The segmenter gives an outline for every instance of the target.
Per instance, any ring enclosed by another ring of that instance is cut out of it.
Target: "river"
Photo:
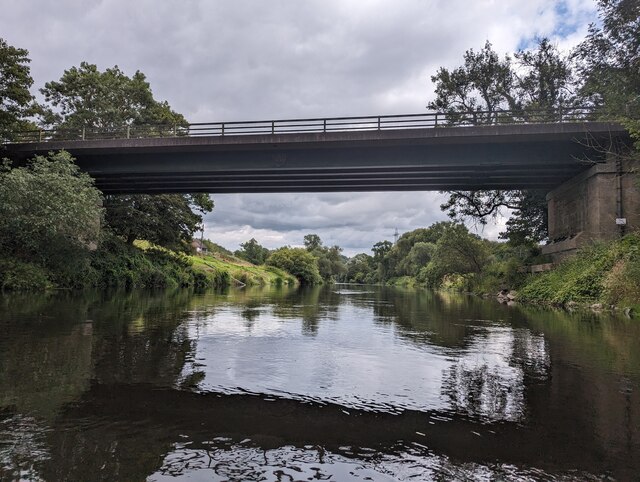
[[[610,315],[539,310],[465,296],[370,286],[336,285],[316,288],[231,289],[223,293],[163,292],[68,293],[0,296],[0,480],[140,481],[195,480],[335,481],[450,480],[640,480],[640,322]]]

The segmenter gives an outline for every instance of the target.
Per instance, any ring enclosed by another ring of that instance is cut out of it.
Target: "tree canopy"
[[[170,125],[186,123],[185,118],[172,110],[166,101],[156,101],[144,74],[138,71],[130,78],[116,66],[101,71],[93,64],[82,62],[79,67],[73,67],[65,71],[58,81],[47,82],[41,92],[45,97],[42,119],[45,124],[65,129],[95,128],[116,129],[131,125],[152,124],[163,124]],[[106,222],[114,233],[130,243],[137,239],[144,239],[160,245],[175,248],[189,241],[202,224],[202,215],[213,210],[213,202],[206,194],[178,194],[144,195],[105,195]]]
[[[160,124],[172,125],[186,123],[184,116],[172,110],[167,102],[154,99],[150,85],[142,72],[137,71],[130,78],[116,66],[100,71],[95,64],[82,62],[79,67],[73,67],[65,71],[59,80],[47,82],[40,92],[44,95],[45,103],[42,119],[44,123],[61,128],[79,129],[83,128],[117,129],[127,125]]]
[[[267,260],[267,264],[284,270],[295,276],[301,284],[311,285],[321,283],[322,279],[319,272],[316,258],[309,252],[305,249],[301,248],[297,248],[283,247],[273,252]]]
[[[241,249],[234,252],[234,255],[256,265],[264,264],[269,256],[270,252],[268,249],[260,245],[255,238],[251,238],[250,240],[240,245]]]
[[[0,251],[4,256],[28,262],[35,262],[44,267],[60,267],[69,266],[99,240],[101,219],[103,214],[101,193],[96,189],[90,176],[81,172],[70,155],[64,151],[46,156],[37,156],[25,166],[11,166],[5,163],[0,169]]]
[[[575,98],[572,89],[573,72],[569,59],[562,56],[548,39],[541,39],[534,50],[522,50],[516,53],[513,59],[508,56],[501,59],[488,41],[479,53],[471,49],[465,53],[463,65],[451,71],[443,67],[431,78],[436,86],[436,99],[428,104],[429,108],[446,112],[450,123],[464,122],[474,124],[484,124],[492,122],[501,117],[518,117],[533,121],[539,116],[547,116],[556,108],[570,106]],[[450,191],[448,200],[440,206],[453,219],[457,221],[472,219],[482,224],[499,215],[504,208],[512,210],[512,214],[503,237],[518,242],[522,240],[542,241],[548,236],[546,203],[543,192],[529,190],[484,190],[480,191]]]
[[[11,132],[25,126],[28,117],[35,113],[35,105],[30,89],[33,83],[30,71],[28,54],[27,50],[11,46],[4,39],[0,37],[0,138],[11,138]]]
[[[637,148],[640,149],[640,21],[640,4],[635,0],[598,0],[599,23],[591,25],[587,36],[574,53],[580,81],[580,96],[597,107],[603,115],[623,122],[635,138]]]

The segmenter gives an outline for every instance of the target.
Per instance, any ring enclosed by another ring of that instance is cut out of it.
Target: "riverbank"
[[[36,260],[29,262],[0,258],[0,290],[11,291],[44,291],[54,289],[115,288],[185,288],[192,287],[200,289],[221,288],[231,285],[297,285],[296,278],[284,271],[270,266],[255,266],[248,262],[218,253],[209,253],[205,255],[192,255],[154,246],[147,242],[137,240],[132,247],[116,237],[105,237],[97,248],[71,263],[45,267]]]
[[[583,248],[574,256],[556,265],[548,272],[532,274],[523,272],[522,265],[511,259],[506,261],[497,259],[487,263],[481,271],[476,273],[448,273],[442,279],[436,289],[444,291],[463,292],[485,297],[497,297],[500,302],[512,302],[574,309],[580,307],[596,310],[611,310],[623,312],[627,314],[640,312],[640,235],[636,233],[614,241],[597,243]],[[417,277],[403,276],[389,279],[385,285],[407,288],[431,288]]]

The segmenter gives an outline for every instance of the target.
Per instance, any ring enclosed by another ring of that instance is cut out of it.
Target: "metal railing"
[[[582,122],[593,120],[595,111],[589,107],[573,107],[553,110],[505,110],[452,113],[432,112],[417,114],[295,119],[282,119],[262,121],[219,122],[207,123],[130,125],[112,128],[91,128],[71,129],[61,128],[18,131],[12,133],[10,143],[119,139],[214,136],[262,135],[344,132],[433,128],[466,126],[547,123]]]

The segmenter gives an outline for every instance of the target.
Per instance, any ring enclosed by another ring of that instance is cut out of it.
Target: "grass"
[[[206,272],[215,271],[222,271],[228,273],[232,283],[239,285],[293,285],[298,283],[294,276],[284,271],[274,267],[268,266],[257,266],[234,257],[226,256],[216,253],[205,255],[193,255],[188,257],[193,264],[194,269]]]
[[[619,240],[591,245],[580,250],[577,255],[564,261],[551,271],[533,276],[529,280],[518,292],[518,301],[557,305],[565,305],[569,303],[595,303],[612,304],[637,308],[640,304],[640,234],[630,234]]]

